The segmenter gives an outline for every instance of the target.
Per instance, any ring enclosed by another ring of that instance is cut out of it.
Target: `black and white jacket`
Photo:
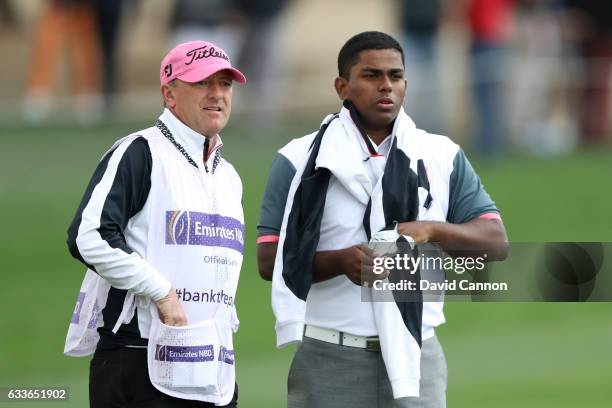
[[[71,254],[109,284],[108,291],[97,299],[103,303],[89,309],[90,316],[79,316],[81,305],[77,304],[72,322],[88,318],[101,337],[97,347],[110,348],[121,346],[146,346],[151,323],[150,302],[163,298],[173,286],[182,302],[188,317],[192,322],[213,316],[238,328],[234,300],[244,245],[244,223],[242,205],[242,184],[234,168],[220,156],[220,137],[205,163],[204,152],[208,147],[208,140],[185,125],[166,109],[159,118],[157,124],[118,141],[104,156],[96,169],[68,231],[68,246]],[[85,293],[78,295],[81,302]]]

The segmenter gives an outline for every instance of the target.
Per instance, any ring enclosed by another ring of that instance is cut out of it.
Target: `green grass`
[[[48,128],[0,127],[0,211],[4,216],[0,263],[4,283],[0,290],[0,385],[69,386],[72,400],[52,406],[82,407],[87,405],[88,360],[64,357],[62,353],[65,333],[84,268],[69,256],[65,244],[65,232],[99,156],[119,137],[144,125],[99,126],[87,129],[56,125]],[[612,304],[538,304],[534,303],[480,304],[448,303],[446,307],[447,323],[438,330],[449,364],[449,407],[608,407],[612,381]],[[526,157],[511,157],[493,162],[475,160],[474,164],[489,192],[500,207],[511,241],[612,241],[611,151],[584,150],[567,157],[543,160]],[[258,277],[255,258],[255,230],[261,197],[269,164],[277,149],[288,139],[306,133],[302,128],[270,133],[266,138],[251,134],[245,129],[230,128],[224,134],[224,156],[237,167],[243,179],[247,242],[237,301],[241,326],[235,341],[241,407],[283,407],[291,350],[276,351],[270,299],[270,285]]]

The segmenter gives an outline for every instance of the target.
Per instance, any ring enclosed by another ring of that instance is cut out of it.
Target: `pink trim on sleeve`
[[[477,218],[488,219],[494,219],[501,220],[501,217],[499,213],[484,213],[486,214],[482,214]]]
[[[276,235],[265,235],[257,238],[257,244],[266,243],[274,243],[278,242],[280,237]]]

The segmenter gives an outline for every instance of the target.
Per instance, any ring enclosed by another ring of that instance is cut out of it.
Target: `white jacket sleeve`
[[[126,289],[135,294],[149,297],[154,300],[159,300],[169,292],[171,285],[163,276],[144,259],[127,245],[124,234],[125,229],[130,219],[141,210],[147,200],[151,184],[150,177],[152,160],[150,150],[146,139],[136,136],[125,139],[105,155],[99,164],[89,184],[73,221],[68,230],[68,246],[72,255],[101,276],[112,286],[119,289]]]

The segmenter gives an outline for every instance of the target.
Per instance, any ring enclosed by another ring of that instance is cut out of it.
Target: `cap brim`
[[[220,71],[226,70],[230,72],[233,80],[241,84],[246,83],[246,77],[238,70],[232,67],[222,64],[215,65],[208,65],[197,67],[190,71],[176,77],[179,79],[186,82],[193,83],[201,81]]]

